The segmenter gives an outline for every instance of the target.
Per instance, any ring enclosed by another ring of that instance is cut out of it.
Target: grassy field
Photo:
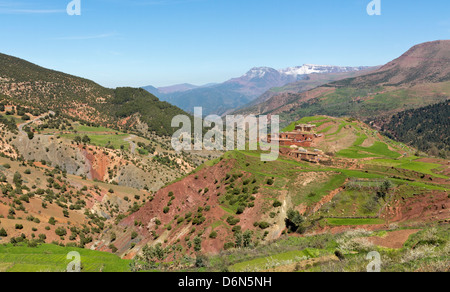
[[[275,267],[288,264],[302,260],[311,258],[315,258],[324,253],[324,252],[319,250],[313,249],[305,249],[303,250],[297,250],[280,253],[265,257],[258,258],[251,260],[238,263],[234,265],[229,268],[231,272],[244,272],[263,271]]]
[[[342,150],[337,153],[337,156],[347,158],[352,158],[357,159],[359,158],[378,157],[398,158],[402,155],[394,151],[389,150],[388,145],[380,141],[376,141],[372,146],[368,147],[357,146],[353,146],[347,149]],[[361,145],[364,141],[364,137],[359,137],[356,143]]]
[[[77,136],[83,137],[85,135],[90,138],[90,145],[98,146],[103,147],[114,147],[114,149],[120,149],[122,146],[124,150],[128,150],[130,147],[129,141],[124,140],[130,137],[128,134],[122,133],[115,130],[100,126],[96,127],[81,125],[77,124],[74,128],[73,133],[65,133],[60,136],[69,140],[73,140]]]
[[[304,124],[317,121],[323,122],[323,120],[327,119],[327,117],[319,116],[315,116],[311,117],[305,117],[297,121],[292,123],[281,131],[286,132],[295,130],[295,126],[298,124]],[[318,124],[316,123],[315,123],[316,125]]]
[[[379,210],[384,202],[381,200],[378,201],[374,199],[376,195],[375,191],[367,189],[363,190],[346,190],[341,192],[334,197],[332,201],[328,203],[323,207],[323,211],[326,212],[326,215],[339,217],[344,216],[348,217],[363,216],[376,216]],[[354,225],[353,223],[348,225]]]
[[[366,162],[366,164],[377,165],[389,167],[393,167],[403,169],[410,170],[421,173],[441,178],[448,179],[448,177],[446,176],[434,173],[433,170],[440,168],[442,166],[439,164],[429,163],[417,161],[418,157],[407,157],[409,158],[395,159],[377,159]]]
[[[84,133],[87,132],[95,132],[99,133],[100,132],[117,133],[117,131],[104,127],[101,126],[97,127],[93,127],[84,125],[80,125],[74,128],[78,132]]]
[[[108,147],[112,146],[116,149],[120,149],[122,145],[125,150],[128,150],[130,146],[129,142],[124,140],[130,136],[127,134],[96,134],[93,132],[90,133],[86,133],[86,134],[90,139],[91,140],[90,144],[96,146],[104,147]],[[77,136],[83,135],[85,134],[64,134],[61,136],[67,139],[72,140]]]
[[[375,218],[359,219],[355,219],[351,218],[347,219],[335,218],[327,218],[326,220],[329,225],[341,226],[362,225],[366,225],[383,224],[385,220]]]
[[[332,191],[338,188],[343,185],[347,177],[343,174],[334,174],[329,177],[322,183],[311,183],[304,187],[297,187],[292,185],[290,189],[293,195],[293,202],[296,206],[302,203],[306,203],[307,206],[309,206],[320,201],[321,198],[327,195]]]
[[[23,245],[13,246],[11,243],[6,245],[0,245],[0,271],[9,272],[57,272],[66,271],[68,264],[74,259],[67,259],[68,252],[77,251],[81,256],[81,266],[83,272],[120,272],[129,271],[129,260],[124,260],[115,255],[109,253],[89,250],[85,249],[68,247],[63,247],[51,244],[43,244],[33,248]]]

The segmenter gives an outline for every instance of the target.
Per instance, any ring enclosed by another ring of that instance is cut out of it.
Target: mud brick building
[[[300,147],[310,147],[315,138],[322,136],[315,133],[314,132],[316,125],[308,124],[300,124],[295,126],[295,130],[293,131],[281,133],[279,135],[271,137],[273,136],[269,135],[268,138],[268,142],[274,141],[278,140],[280,146],[292,146],[292,145]]]

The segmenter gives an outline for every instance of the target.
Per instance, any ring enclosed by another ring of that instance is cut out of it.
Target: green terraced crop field
[[[327,218],[326,220],[328,224],[333,225],[339,226],[360,225],[368,225],[383,224],[385,220],[374,218],[355,219],[353,218],[346,219],[342,218]]]
[[[66,247],[50,244],[43,244],[36,247],[29,247],[22,245],[13,246],[11,243],[4,245],[0,245],[0,271],[7,272],[62,272],[67,270],[67,266],[73,259],[67,259],[68,253],[73,251],[78,252],[81,256],[81,264],[82,272],[118,272],[129,271],[129,260],[124,260],[117,256],[109,253],[89,250],[80,248]]]

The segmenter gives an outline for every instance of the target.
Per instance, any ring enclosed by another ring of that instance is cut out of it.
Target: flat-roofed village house
[[[314,151],[310,151],[302,147],[311,147],[315,139],[324,136],[321,134],[316,134],[314,131],[317,125],[309,124],[297,124],[294,131],[285,132],[275,136],[268,135],[267,140],[270,143],[278,140],[280,146],[290,146],[289,149],[281,148],[280,151],[283,155],[286,155],[294,158],[294,159],[318,163],[321,161],[327,160],[330,158],[320,150],[314,148]]]
[[[280,146],[289,146],[293,145],[301,147],[310,147],[314,139],[318,137],[318,135],[314,133],[314,129],[317,125],[307,124],[300,124],[295,126],[295,130],[287,132],[281,133],[277,136],[273,136],[269,135],[268,138],[268,142],[274,141],[278,140]]]

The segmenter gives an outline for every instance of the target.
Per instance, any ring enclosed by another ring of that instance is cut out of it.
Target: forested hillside
[[[123,130],[147,131],[160,135],[171,135],[174,130],[171,126],[171,117],[182,114],[188,115],[184,111],[166,102],[161,101],[149,92],[138,88],[127,88],[109,89],[101,86],[92,81],[52,70],[46,69],[26,61],[8,55],[0,54],[0,96],[4,104],[21,104],[25,106],[31,106],[44,112],[51,110],[61,113],[73,118]],[[148,127],[141,125],[146,123]]]
[[[385,124],[383,128],[386,133],[401,141],[412,145],[423,151],[428,151],[435,156],[439,155],[444,157],[449,155],[450,149],[450,101],[448,101],[416,109],[407,110],[394,115],[391,119],[389,123]]]

